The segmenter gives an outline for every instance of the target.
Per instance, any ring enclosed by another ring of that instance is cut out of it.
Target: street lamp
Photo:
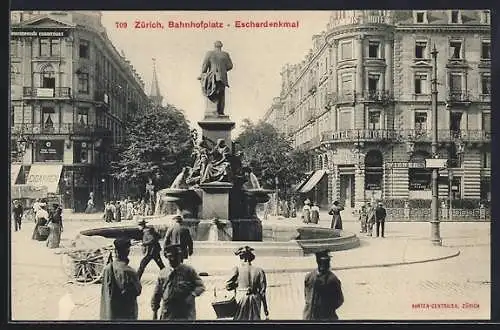
[[[275,178],[275,185],[276,203],[276,216],[280,215],[279,214],[279,196],[278,198],[279,190],[279,180],[277,176]]]
[[[452,209],[453,191],[453,171],[450,167],[448,170],[449,189],[449,217],[448,215],[449,221],[452,221]]]
[[[431,152],[434,159],[438,159],[438,113],[437,102],[438,98],[437,81],[437,52],[435,44],[431,53],[433,60],[433,68],[432,91],[432,135]],[[440,224],[438,204],[438,168],[433,166],[432,175],[432,194],[431,211],[432,217],[430,222],[431,224],[431,240],[433,245],[440,246],[442,245],[442,240],[440,236]]]

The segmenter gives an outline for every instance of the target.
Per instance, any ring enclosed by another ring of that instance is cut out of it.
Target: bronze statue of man
[[[203,61],[200,79],[201,81],[203,94],[212,102],[216,104],[216,110],[218,115],[224,115],[225,97],[225,88],[229,87],[227,74],[233,67],[231,59],[228,53],[222,50],[223,45],[221,41],[215,41],[213,50],[207,52]]]

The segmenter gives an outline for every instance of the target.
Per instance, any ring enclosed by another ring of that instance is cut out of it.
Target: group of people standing
[[[129,238],[119,238],[114,241],[115,257],[104,269],[101,296],[100,317],[104,320],[138,319],[138,309],[137,298],[142,293],[141,277],[144,269],[151,260],[155,260],[160,269],[151,300],[151,319],[172,320],[196,320],[195,298],[206,292],[205,284],[195,269],[184,262],[193,254],[193,242],[189,233],[189,229],[182,225],[183,220],[182,216],[175,216],[173,225],[167,230],[163,247],[163,254],[169,263],[165,266],[160,256],[162,248],[159,242],[161,236],[142,219],[138,224],[143,233],[143,241],[144,257],[137,272],[128,265],[131,242]],[[260,320],[262,309],[267,320],[270,315],[266,296],[267,284],[266,273],[262,268],[254,265],[255,256],[254,249],[249,246],[242,246],[233,253],[240,259],[240,264],[234,267],[225,285],[226,290],[233,292],[236,301],[235,320]],[[318,268],[307,275],[305,279],[305,305],[303,317],[307,320],[333,320],[338,319],[336,311],[344,302],[340,280],[330,271],[330,257],[327,251],[316,253]]]
[[[378,202],[376,207],[372,206],[371,202],[368,202],[364,205],[362,205],[359,216],[361,227],[360,233],[365,233],[369,236],[372,236],[373,228],[376,224],[376,237],[379,237],[379,233],[383,239],[385,232],[385,222],[387,214],[386,210],[383,206],[383,202]]]
[[[312,203],[311,207],[311,202],[308,198],[304,201],[304,205],[302,209],[302,214],[301,216],[303,223],[309,224],[308,223],[318,224],[320,218],[319,216],[319,212],[320,210],[317,202]]]
[[[58,248],[60,244],[61,236],[63,228],[62,206],[57,203],[53,203],[51,209],[46,202],[37,200],[33,205],[33,209],[35,213],[35,225],[32,236],[32,240],[42,241],[46,241],[46,246],[49,248]]]
[[[119,222],[123,220],[132,220],[135,215],[149,215],[153,214],[148,210],[148,204],[143,200],[145,199],[134,201],[130,198],[114,201],[109,201],[105,202],[104,214],[104,218],[105,222]]]

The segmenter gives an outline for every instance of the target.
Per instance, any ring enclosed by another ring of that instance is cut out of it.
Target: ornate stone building
[[[12,12],[10,53],[11,75],[11,127],[12,183],[49,187],[47,192],[60,196],[65,207],[80,212],[84,210],[90,193],[94,193],[97,203],[101,204],[103,199],[119,197],[119,183],[113,181],[107,173],[110,161],[109,152],[112,145],[123,140],[123,124],[128,114],[143,111],[152,104],[144,91],[144,83],[123,53],[119,53],[108,38],[99,12],[76,12]]]
[[[400,207],[406,201],[431,199],[431,170],[425,167],[425,159],[430,157],[431,135],[431,84],[433,64],[431,54],[434,44],[437,50],[439,155],[448,159],[448,169],[440,170],[439,198],[447,198],[450,190],[453,199],[490,200],[491,137],[490,132],[490,62],[491,58],[490,35],[490,12],[481,10],[398,11],[380,10],[333,11],[325,32],[313,36],[313,47],[301,63],[283,66],[280,99],[285,115],[276,125],[294,139],[296,147],[315,150],[309,181],[300,186],[298,191],[326,205],[338,199],[348,207],[357,208],[365,201],[381,199]],[[267,117],[274,117],[269,113],[280,107],[272,106],[268,112]]]

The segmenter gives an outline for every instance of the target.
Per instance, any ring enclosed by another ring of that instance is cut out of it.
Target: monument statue
[[[182,171],[176,177],[171,185],[170,189],[187,189],[188,185],[186,181],[192,170],[188,167],[183,167]]]
[[[213,148],[209,153],[210,159],[206,167],[204,174],[201,179],[199,183],[224,182],[229,182],[230,178],[230,163],[229,159],[231,152],[230,148],[226,145],[224,139],[218,139],[216,144]]]
[[[228,53],[222,50],[223,45],[221,41],[217,41],[213,44],[215,49],[207,52],[202,64],[201,76],[198,78],[201,80],[202,90],[203,94],[215,105],[217,114],[222,116],[224,115],[225,99],[225,88],[229,87],[227,74],[233,67],[231,59]]]

